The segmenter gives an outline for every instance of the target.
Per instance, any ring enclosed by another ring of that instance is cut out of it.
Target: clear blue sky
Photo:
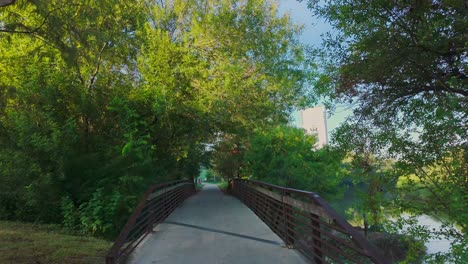
[[[303,33],[300,38],[300,41],[304,43],[316,46],[320,46],[321,42],[321,35],[333,29],[328,23],[327,23],[312,16],[312,12],[307,8],[306,1],[301,2],[301,3],[295,0],[279,0],[279,10],[280,14],[289,14],[294,23],[304,25]],[[333,114],[327,119],[328,130],[329,134],[334,129],[348,116],[351,114],[351,110],[347,110],[345,106],[339,106]],[[300,121],[299,117],[299,113],[296,113],[292,116],[296,123]]]

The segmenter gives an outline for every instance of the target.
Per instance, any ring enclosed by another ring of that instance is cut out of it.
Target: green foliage
[[[132,1],[105,1],[91,2],[56,0],[52,1],[21,1],[0,9],[0,124],[0,219],[9,219],[63,224],[70,229],[99,236],[111,237],[117,234],[146,188],[153,183],[175,179],[196,177],[201,164],[208,164],[209,156],[206,146],[212,144],[221,134],[243,139],[256,127],[285,120],[292,108],[307,102],[311,68],[307,63],[303,46],[298,43],[299,26],[293,25],[288,17],[278,15],[276,5],[267,0],[243,1]]]
[[[226,191],[229,187],[229,182],[227,181],[222,182],[217,184],[218,188],[222,190],[222,191]]]
[[[214,169],[206,169],[205,172],[204,179],[209,182],[213,182],[215,183],[220,181],[221,179],[221,178],[218,174]]]
[[[372,162],[365,161],[372,157],[378,162],[393,159],[391,171],[386,178],[388,182],[396,183],[399,177],[410,179],[392,194],[395,201],[391,207],[399,212],[421,213],[445,217],[444,225],[450,228],[425,232],[434,237],[443,236],[459,245],[465,244],[466,225],[468,218],[465,207],[468,202],[466,185],[468,172],[467,154],[468,92],[466,82],[466,63],[467,59],[466,38],[468,26],[466,4],[462,1],[347,1],[308,1],[310,8],[314,13],[330,22],[336,30],[334,34],[327,34],[324,40],[324,50],[317,59],[322,59],[324,76],[317,79],[316,90],[336,102],[354,104],[354,113],[336,134],[336,142],[339,147],[352,152],[359,167],[365,171]],[[452,246],[452,253],[447,256],[447,260],[460,258],[461,251]],[[415,233],[416,237],[425,238],[421,233]],[[439,261],[444,259],[439,255]],[[419,197],[417,193],[425,195]]]
[[[215,150],[212,156],[212,162],[213,170],[215,173],[228,180],[235,178],[239,178],[241,174],[240,175],[243,162],[243,156],[244,152],[242,143],[241,142],[241,138],[235,137],[236,138],[225,136],[223,140],[222,140],[216,145]]]
[[[62,200],[61,206],[63,218],[63,225],[66,229],[71,230],[75,230],[79,229],[80,221],[79,213],[75,205],[74,205],[72,200],[68,197],[63,197]]]
[[[337,153],[335,153],[326,148],[318,150],[313,150],[313,146],[316,141],[315,137],[305,134],[303,130],[287,126],[278,126],[268,130],[259,130],[250,138],[244,159],[243,173],[254,179],[264,181],[283,186],[313,191],[328,199],[334,198],[340,191],[339,185],[344,175],[344,171],[341,167],[341,156]]]
[[[372,226],[370,227],[379,226],[385,219],[385,213],[384,209],[394,197],[392,194],[395,190],[398,177],[393,170],[395,161],[386,157],[376,155],[385,145],[383,134],[388,132],[376,133],[366,124],[353,124],[345,123],[335,130],[332,137],[333,138],[332,147],[346,155],[344,166],[349,171],[349,175],[345,181],[347,185],[348,200],[343,202],[343,210],[347,212],[349,218],[354,220],[359,225]]]

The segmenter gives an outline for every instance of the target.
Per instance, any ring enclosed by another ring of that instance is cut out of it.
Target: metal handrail
[[[383,254],[341,216],[322,198],[317,193],[283,187],[258,181],[242,179],[235,179],[230,182],[230,192],[244,203],[268,225],[285,243],[289,247],[296,248],[313,263],[378,263],[386,264],[391,262],[384,258]]]
[[[106,256],[106,264],[110,264],[123,263],[133,251],[153,229],[155,225],[161,222],[179,205],[188,197],[195,193],[195,186],[193,182],[186,180],[179,180],[152,185],[147,190],[134,211],[121,231],[116,241]]]

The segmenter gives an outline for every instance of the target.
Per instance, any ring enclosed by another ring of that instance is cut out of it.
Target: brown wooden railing
[[[282,187],[261,182],[241,179],[235,179],[230,182],[230,192],[244,203],[282,239],[288,247],[296,248],[313,263],[391,263],[386,260],[378,249],[372,245],[324,200],[316,193]]]
[[[106,264],[124,263],[130,254],[153,229],[155,225],[161,222],[179,205],[188,197],[195,193],[195,186],[193,182],[184,180],[179,180],[151,186],[146,192],[140,202],[122,230],[116,241],[106,256]]]

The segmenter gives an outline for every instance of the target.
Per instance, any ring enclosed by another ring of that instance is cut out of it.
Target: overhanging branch
[[[56,8],[48,12],[46,16],[44,18],[42,22],[39,26],[35,28],[30,30],[20,31],[12,30],[0,29],[0,33],[3,32],[8,33],[27,34],[34,34],[38,32],[46,23],[51,13],[61,8],[60,6],[60,8]],[[0,2],[2,1],[6,1],[4,0],[0,0]]]

